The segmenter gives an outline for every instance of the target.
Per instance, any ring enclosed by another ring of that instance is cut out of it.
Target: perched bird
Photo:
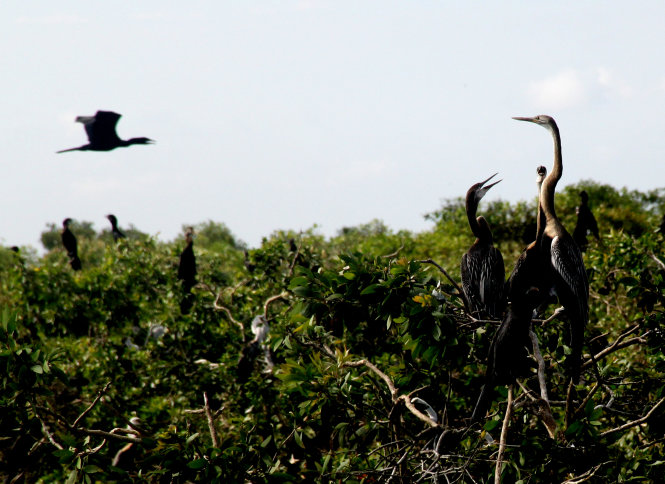
[[[542,298],[542,293],[550,288],[539,288],[533,282],[539,280],[541,263],[537,250],[537,244],[534,240],[520,255],[506,285],[509,304],[507,312],[499,328],[493,337],[488,354],[485,381],[471,418],[474,423],[484,417],[491,404],[496,386],[511,384],[519,377],[527,375],[531,366],[528,356],[531,345],[529,334],[534,309]],[[536,239],[541,235],[544,226],[540,204],[540,190],[547,171],[544,166],[538,166],[537,171],[538,201]]]
[[[579,193],[580,199],[580,205],[576,208],[577,222],[573,232],[573,238],[582,252],[584,252],[588,246],[587,233],[590,231],[597,240],[600,240],[597,222],[588,205],[588,195],[586,191],[582,191]]]
[[[504,261],[501,253],[493,244],[492,234],[489,225],[483,216],[476,217],[477,208],[480,201],[490,188],[497,184],[500,180],[489,185],[484,185],[497,174],[483,181],[475,184],[468,189],[466,196],[466,211],[471,231],[477,238],[468,251],[463,256],[461,262],[461,277],[463,291],[468,303],[471,314],[479,318],[489,317],[495,319],[501,318],[505,305],[504,291],[505,277]]]
[[[182,314],[187,314],[191,308],[193,301],[193,297],[190,290],[195,286],[197,273],[196,260],[193,248],[193,243],[194,231],[193,227],[188,227],[185,236],[186,246],[182,251],[180,257],[177,276],[181,281],[183,292],[183,297],[180,305]]]
[[[243,383],[248,380],[252,372],[256,360],[261,353],[264,352],[264,360],[268,369],[272,369],[273,363],[269,348],[263,344],[269,333],[270,327],[264,315],[258,315],[251,321],[251,330],[255,336],[243,349],[239,360],[237,369],[238,375],[238,382]]]
[[[576,384],[579,381],[584,333],[589,317],[588,299],[589,295],[588,279],[581,252],[573,238],[562,225],[555,212],[555,192],[556,186],[562,175],[563,169],[560,133],[555,120],[546,114],[533,117],[515,117],[516,120],[531,122],[543,127],[549,131],[552,136],[554,144],[554,159],[553,168],[542,184],[540,199],[540,206],[544,220],[544,227],[537,243],[539,255],[545,270],[542,276],[551,279],[559,302],[565,309],[565,313],[569,321],[571,354],[567,359],[567,369],[572,382]]]
[[[69,257],[69,262],[72,269],[76,271],[81,270],[81,262],[78,256],[77,249],[77,239],[69,228],[69,224],[72,222],[72,218],[67,218],[62,221],[63,229],[61,235],[62,243],[66,250]]]
[[[126,238],[125,234],[120,231],[118,227],[118,224],[116,216],[112,214],[110,214],[105,217],[110,221],[112,228],[112,234],[114,241],[115,242],[116,242],[120,239]]]
[[[123,140],[119,138],[116,132],[116,127],[121,115],[114,112],[106,111],[99,111],[93,116],[78,116],[75,121],[84,124],[89,142],[88,144],[73,148],[57,151],[59,153],[74,151],[109,151],[119,147],[125,147],[136,144],[150,144],[155,141],[145,137],[132,138],[127,140]]]

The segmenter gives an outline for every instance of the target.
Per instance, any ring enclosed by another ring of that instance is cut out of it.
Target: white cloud
[[[531,83],[528,92],[531,102],[539,108],[545,110],[558,110],[576,106],[585,102],[586,98],[585,89],[582,81],[577,71],[573,69],[569,69],[551,77]]]
[[[621,97],[627,98],[633,96],[633,89],[623,81],[615,77],[610,71],[610,70],[604,67],[599,67],[597,70],[597,75],[596,79],[599,85],[603,88],[610,94],[617,94]]]
[[[56,14],[55,15],[51,15],[35,17],[23,16],[17,18],[15,22],[19,24],[53,25],[60,24],[75,24],[87,22],[87,19],[76,15]]]

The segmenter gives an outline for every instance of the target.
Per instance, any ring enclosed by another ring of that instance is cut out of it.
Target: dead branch
[[[576,476],[570,479],[563,481],[562,484],[579,484],[588,480],[594,476],[596,472],[600,469],[601,466],[609,462],[604,462],[600,464],[587,471],[579,476]]]
[[[661,270],[665,270],[665,263],[664,263],[651,251],[649,251],[648,256],[657,263]]]
[[[503,464],[503,455],[505,451],[508,431],[509,423],[511,417],[513,400],[513,386],[511,383],[508,387],[507,407],[502,426],[498,452],[495,468],[495,478],[494,480],[495,484],[500,484],[501,480],[501,475]]]
[[[213,447],[217,448],[219,446],[216,428],[215,429],[213,417],[209,404],[208,397],[206,392],[203,393],[204,399],[204,409],[212,441]]]
[[[546,366],[539,348],[539,342],[536,334],[530,329],[529,334],[532,344],[534,356],[536,358],[538,366],[537,374],[539,383],[541,398],[539,405],[539,409],[538,413],[542,420],[549,434],[550,438],[555,439],[557,434],[557,425],[551,411],[545,377],[545,372]],[[558,310],[557,309],[552,317],[556,315]]]
[[[218,311],[223,311],[227,316],[227,318],[241,330],[242,339],[244,343],[246,339],[245,337],[244,325],[240,322],[235,319],[229,309],[218,303],[223,294],[223,289],[217,295],[215,300],[213,304],[214,309]]]
[[[404,248],[404,243],[402,243],[400,247],[395,251],[392,253],[380,256],[382,258],[393,258],[397,256]]]
[[[647,421],[651,416],[665,400],[665,396],[656,403],[646,415],[636,420],[627,423],[613,429],[608,430],[600,434],[601,437],[630,428],[639,425]]]
[[[639,329],[640,325],[636,324],[619,335],[612,345],[605,348],[581,365],[581,369],[584,370],[593,364],[593,362],[599,360],[612,353],[620,349],[636,344],[646,344],[647,342],[644,336],[632,338],[626,341],[623,341],[625,338]]]
[[[363,366],[368,368],[385,382],[390,392],[393,403],[397,405],[400,401],[404,403],[407,409],[415,416],[432,427],[440,427],[439,424],[428,416],[424,414],[414,406],[410,397],[406,395],[398,395],[398,391],[391,379],[385,373],[380,370],[372,363],[365,359],[357,361],[347,362],[342,366],[355,368]]]
[[[289,293],[285,291],[277,295],[273,296],[272,296],[267,299],[264,304],[264,316],[267,321],[268,318],[268,314],[267,316],[269,305],[272,303],[280,299],[286,299]]]
[[[72,427],[77,427],[79,422],[94,408],[101,398],[106,392],[112,381],[108,381],[104,387],[99,391],[96,397],[93,401],[77,418],[72,425]]]

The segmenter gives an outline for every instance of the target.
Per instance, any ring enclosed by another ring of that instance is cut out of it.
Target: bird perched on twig
[[[125,234],[118,229],[118,222],[116,216],[112,214],[110,214],[105,217],[110,221],[112,228],[112,234],[114,242],[116,242],[120,239],[126,238]]]
[[[197,268],[195,255],[193,249],[193,243],[194,231],[193,227],[188,227],[185,236],[186,245],[181,253],[179,262],[177,278],[181,280],[183,291],[183,297],[181,300],[181,311],[184,315],[188,313],[193,303],[193,297],[190,290],[196,285]]]
[[[555,188],[563,173],[563,166],[561,150],[561,139],[558,127],[554,119],[546,114],[532,117],[515,117],[516,120],[531,122],[547,129],[552,136],[554,144],[554,157],[553,168],[543,182],[540,197],[540,207],[545,220],[542,235],[537,242],[541,260],[549,275],[543,274],[546,278],[550,276],[559,301],[565,308],[565,315],[569,321],[571,354],[567,359],[567,370],[572,382],[577,385],[580,375],[582,351],[584,340],[584,331],[589,319],[589,309],[588,305],[589,291],[588,279],[581,252],[573,238],[562,225],[555,212]]]
[[[491,187],[498,184],[501,180],[486,186],[484,185],[497,174],[494,174],[489,178],[470,187],[466,195],[466,211],[470,227],[476,239],[468,251],[463,256],[461,262],[461,275],[463,291],[469,305],[469,310],[473,316],[481,318],[488,317],[495,319],[501,318],[505,303],[504,292],[505,276],[504,261],[501,253],[493,244],[492,233],[486,219],[482,216],[476,217],[477,208],[480,201]]]
[[[587,233],[590,231],[597,240],[600,240],[598,225],[596,220],[588,204],[588,193],[584,190],[579,193],[580,199],[580,205],[576,208],[577,222],[573,232],[573,238],[578,245],[581,251],[584,252],[588,246]]]
[[[122,115],[109,111],[98,111],[94,116],[78,116],[75,121],[83,124],[85,128],[89,142],[88,144],[73,148],[57,151],[59,153],[74,151],[109,151],[119,147],[126,147],[136,144],[150,144],[155,142],[153,140],[145,137],[139,137],[126,140],[119,138],[116,132],[116,126]]]
[[[72,220],[71,218],[67,218],[62,221],[63,229],[61,236],[62,242],[68,254],[70,266],[76,271],[81,270],[82,266],[77,251],[77,240],[69,227]]]

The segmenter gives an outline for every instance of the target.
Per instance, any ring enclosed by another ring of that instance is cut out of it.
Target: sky
[[[470,186],[496,172],[503,181],[489,192],[486,199],[531,200],[535,194],[535,166],[552,164],[552,139],[545,129],[510,118],[548,113],[557,120],[562,136],[564,171],[560,186],[590,179],[618,187],[645,190],[664,187],[665,43],[665,2],[654,0],[629,5],[619,1],[496,2],[332,0],[228,1],[40,2],[3,2],[0,6],[0,90],[2,97],[0,160],[0,244],[40,247],[39,238],[47,223],[59,223],[66,217],[93,222],[98,230],[109,227],[104,215],[114,212],[122,228],[131,225],[163,240],[172,240],[188,225],[212,220],[225,223],[237,238],[254,247],[275,230],[306,230],[316,224],[320,233],[333,236],[339,229],[381,219],[392,229],[427,230],[431,225],[422,216],[439,208],[443,200],[463,196]],[[87,143],[83,126],[74,122],[77,115],[93,115],[99,109],[123,114],[116,130],[121,138],[147,136],[157,143],[102,152],[54,152]]]

